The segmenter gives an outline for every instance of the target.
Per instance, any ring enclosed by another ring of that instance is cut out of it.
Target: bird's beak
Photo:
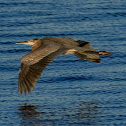
[[[28,45],[28,41],[22,41],[24,42],[15,43],[18,44],[24,44]]]

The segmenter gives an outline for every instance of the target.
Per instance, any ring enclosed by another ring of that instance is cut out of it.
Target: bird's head
[[[30,40],[17,43],[15,44],[22,44],[29,45],[33,45],[39,40],[41,39],[35,38],[34,39],[30,39]]]

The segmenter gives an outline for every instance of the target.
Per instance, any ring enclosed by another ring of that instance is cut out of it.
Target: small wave
[[[126,13],[124,12],[117,12],[113,13],[107,13],[107,14],[112,16],[114,17],[123,16],[121,17],[126,17]]]
[[[41,81],[48,83],[59,82],[63,82],[67,81],[70,82],[76,81],[80,80],[78,81],[87,80],[91,80],[94,78],[91,76],[65,76],[63,77],[54,77],[47,80],[48,79],[44,80]]]
[[[0,70],[4,72],[17,71],[20,69],[18,67],[10,66],[0,66]]]
[[[76,82],[80,81],[78,82],[85,81],[98,81],[102,82],[100,81],[113,82],[126,81],[126,78],[122,77],[118,77],[108,76],[103,74],[103,76],[102,76],[98,74],[97,75],[91,74],[93,75],[89,74],[91,75],[83,75],[77,76],[79,75],[67,76],[51,77],[50,79],[46,78],[43,78],[40,83],[42,82],[43,84],[43,82],[46,83],[52,83],[56,82],[54,83],[65,82],[71,82],[78,81]]]
[[[30,37],[37,36],[35,37],[40,37],[44,36],[42,37],[51,36],[57,37],[66,36],[71,36],[78,35],[82,35],[85,33],[81,33],[71,32],[73,33],[69,32],[65,32],[61,33],[48,33],[44,34],[38,33],[31,33],[27,34],[29,33],[23,34],[25,33],[20,34],[22,33],[18,34],[10,34],[12,33],[0,35],[0,37],[9,37],[7,38],[11,37],[9,38],[16,37]],[[87,33],[86,35],[89,35],[90,33],[89,34]],[[93,34],[95,34],[94,32]]]
[[[14,53],[27,52],[32,50],[29,49],[13,49],[9,50],[0,50],[0,53],[5,53],[3,54],[8,53]]]

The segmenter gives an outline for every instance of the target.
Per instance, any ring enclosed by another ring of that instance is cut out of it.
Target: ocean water
[[[62,1],[56,0],[8,0],[10,1],[0,0],[0,126],[90,126],[126,126],[126,1],[124,0],[60,0]],[[18,94],[18,73],[20,66],[20,61],[23,56],[31,51],[31,46],[17,45],[14,43],[34,38],[42,38],[46,36],[50,36],[61,37],[66,36],[91,42],[93,47],[97,50],[104,50],[109,51],[113,54],[109,56],[101,56],[102,61],[99,65],[88,61],[84,61],[72,55],[60,56],[55,59],[44,71],[33,92],[27,96]]]

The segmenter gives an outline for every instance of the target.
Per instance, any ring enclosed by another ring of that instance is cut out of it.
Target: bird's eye
[[[35,40],[32,39],[28,41],[32,42]]]
[[[38,38],[34,38],[33,40],[38,40]]]
[[[33,38],[35,39],[30,39],[29,42],[35,42],[33,41],[38,40],[38,38]]]

